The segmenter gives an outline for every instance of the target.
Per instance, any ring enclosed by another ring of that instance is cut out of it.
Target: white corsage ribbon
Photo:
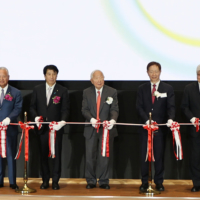
[[[161,93],[157,91],[155,91],[153,95],[156,97],[157,97],[157,100],[160,96],[162,98],[167,97],[167,93]]]
[[[107,97],[106,103],[110,105],[111,103],[112,105],[113,99],[112,97]]]

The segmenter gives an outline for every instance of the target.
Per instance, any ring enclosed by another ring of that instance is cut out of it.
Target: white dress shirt
[[[96,100],[97,102],[98,92],[99,91],[100,91],[100,97],[102,95],[103,87],[99,90],[97,88],[95,88],[96,94]]]
[[[153,85],[155,84],[156,85],[155,89],[156,87],[156,92],[159,86],[160,80],[156,83],[153,83],[151,81],[151,93],[153,89]]]
[[[8,87],[8,83],[4,88],[0,87],[0,96],[1,98],[2,88],[4,91],[4,95],[5,97]]]
[[[51,89],[51,95],[53,91],[56,83],[52,86],[49,86],[46,82],[46,98],[49,90],[50,87]]]

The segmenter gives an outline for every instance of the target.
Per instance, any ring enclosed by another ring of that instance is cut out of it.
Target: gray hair
[[[196,71],[197,73],[200,69],[200,65],[198,65],[196,69]]]
[[[102,71],[97,69],[97,70],[92,71],[90,77],[91,80],[93,78],[93,74],[97,71],[100,71],[102,74],[104,78],[105,78],[105,77]]]
[[[5,67],[0,67],[0,70],[6,70],[8,75],[9,75],[9,72],[7,68]]]

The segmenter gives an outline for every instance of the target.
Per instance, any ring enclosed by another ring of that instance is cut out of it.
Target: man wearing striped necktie
[[[56,82],[59,70],[55,65],[48,65],[44,67],[43,72],[46,82],[40,85],[36,86],[33,90],[30,107],[30,113],[39,127],[40,116],[43,118],[44,122],[50,122],[55,121],[59,123],[53,127],[57,131],[55,143],[55,158],[53,158],[52,177],[52,189],[56,190],[60,189],[59,182],[61,175],[61,161],[62,143],[62,139],[64,131],[64,122],[68,120],[69,112],[69,97],[67,88],[62,86]],[[40,130],[36,127],[36,131],[38,132],[39,136],[40,151],[41,169],[41,174],[43,183],[41,184],[40,189],[45,189],[49,188],[50,170],[48,161],[49,149],[49,128],[48,124],[43,124]]]
[[[8,166],[8,174],[10,185],[11,188],[14,189],[18,188],[17,184],[16,183],[16,162],[15,157],[17,149],[17,142],[18,128],[17,126],[9,125],[11,123],[17,123],[17,118],[19,115],[21,111],[22,107],[22,99],[21,92],[17,89],[13,87],[8,84],[9,78],[9,73],[6,67],[0,67],[0,121],[3,125],[8,126],[7,130],[6,139],[6,154]],[[0,187],[4,186],[3,180],[4,176],[3,161],[4,159],[0,157]]]
[[[96,70],[91,73],[91,82],[93,85],[83,91],[82,113],[86,120],[86,122],[91,122],[92,124],[85,125],[84,132],[86,143],[86,160],[85,175],[87,183],[86,189],[91,189],[96,187],[97,180],[96,171],[96,165],[99,173],[99,187],[103,189],[110,189],[109,182],[109,175],[110,157],[104,157],[101,155],[102,147],[102,141],[103,129],[101,124],[100,126],[96,123],[107,120],[110,124],[108,128],[110,130],[109,145],[109,149],[112,153],[114,137],[117,136],[117,130],[114,124],[117,120],[119,111],[118,107],[117,92],[116,90],[108,86],[104,85],[104,75],[100,70]],[[99,161],[97,167],[97,156]],[[108,101],[108,99],[112,99],[114,101]]]

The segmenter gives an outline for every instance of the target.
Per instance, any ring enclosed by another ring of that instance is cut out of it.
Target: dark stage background
[[[115,138],[113,156],[113,165],[110,174],[110,178],[125,179],[140,179],[139,133],[137,131],[137,127],[131,126],[117,126],[119,136]],[[65,133],[63,137],[62,160],[62,178],[84,178],[85,152],[85,140],[83,136],[83,125],[67,125],[65,128]],[[181,133],[184,158],[182,161],[176,161],[173,151],[172,139],[172,135],[170,131],[168,132],[166,140],[165,161],[165,179],[190,179],[189,170],[189,133],[186,126],[181,126]],[[135,109],[137,90],[138,86],[146,81],[107,81],[104,83],[117,89],[118,93],[119,109],[120,109],[118,122],[131,123],[138,123],[138,116]],[[79,122],[83,122],[84,119],[81,113],[82,95],[83,90],[91,85],[90,81],[57,81],[62,85],[67,87],[69,91],[70,101],[70,117],[69,121]],[[39,168],[40,168],[39,155],[38,137],[32,129],[30,132],[30,154],[28,165],[28,173],[29,177],[40,177]],[[28,121],[32,120],[29,115],[29,106],[33,87],[44,82],[45,81],[10,81],[9,84],[21,90],[23,97],[23,110],[18,120],[23,120],[23,114],[26,110],[28,113]],[[193,81],[164,81],[173,86],[175,91],[176,111],[176,121],[181,122],[187,122],[180,109],[180,105],[185,85],[187,85]],[[17,177],[23,177],[24,170],[24,159],[23,157],[24,153],[23,151],[17,163]],[[19,139],[21,135],[21,131],[19,128]],[[7,166],[4,174],[7,176]],[[51,164],[51,159],[48,160]]]

